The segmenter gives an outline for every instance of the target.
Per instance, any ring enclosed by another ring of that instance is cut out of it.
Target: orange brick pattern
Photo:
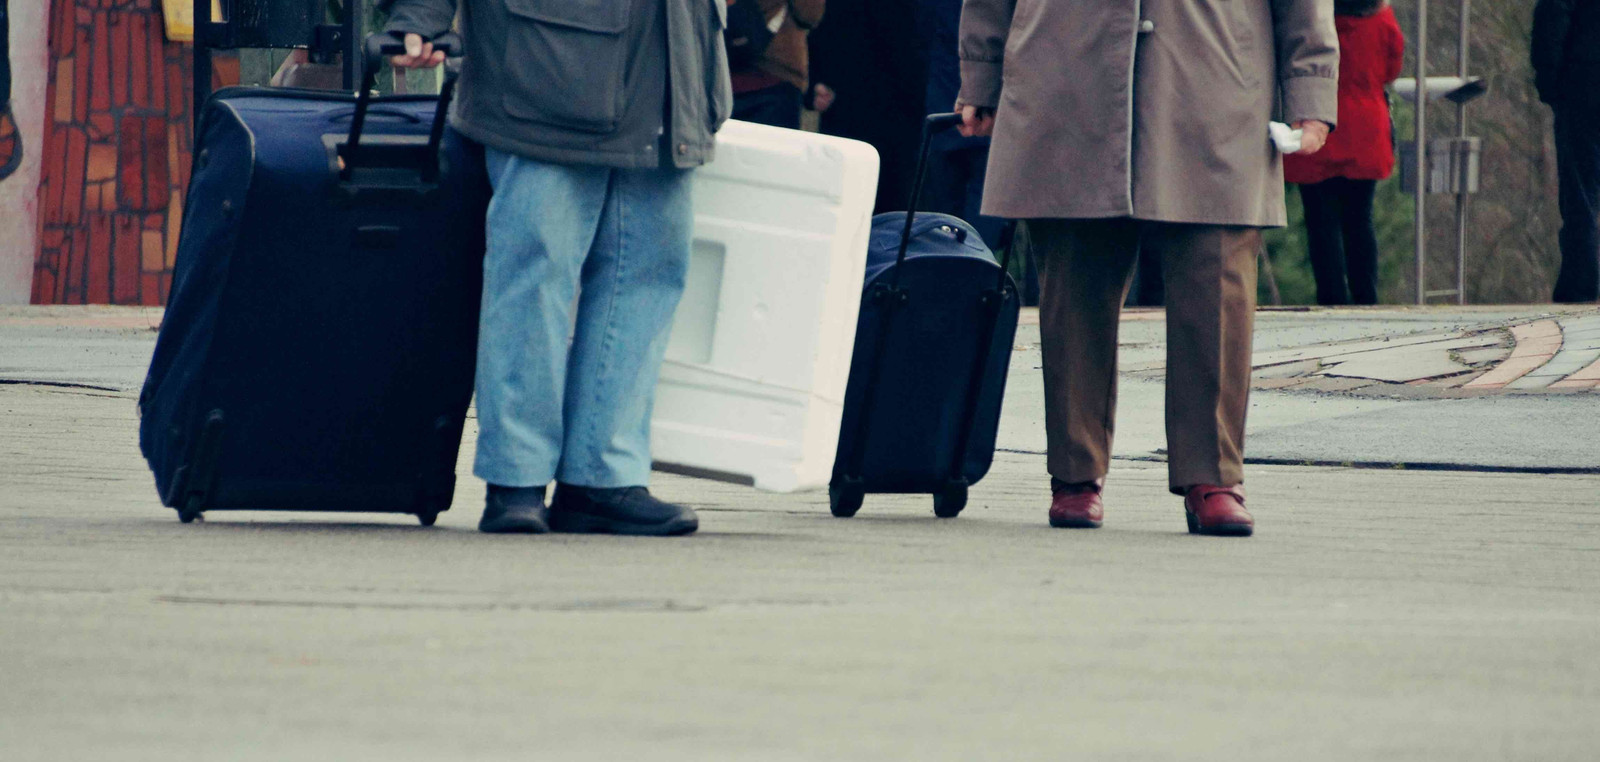
[[[192,57],[188,45],[166,41],[159,0],[52,0],[48,34],[49,67],[42,170],[39,191],[39,247],[32,290],[32,302],[48,304],[164,304],[170,287],[184,194],[189,178]],[[214,84],[237,81],[237,61],[219,60]]]

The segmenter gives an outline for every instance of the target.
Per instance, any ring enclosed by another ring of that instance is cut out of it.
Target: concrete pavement
[[[1068,532],[1044,527],[1043,459],[1023,442],[1031,369],[1014,376],[1002,453],[959,520],[934,520],[925,498],[871,497],[857,519],[831,519],[823,495],[772,496],[734,486],[661,475],[656,491],[702,508],[703,533],[681,540],[559,536],[490,538],[472,531],[483,487],[463,478],[454,508],[429,530],[402,516],[216,512],[188,527],[159,505],[137,451],[132,391],[118,370],[149,329],[37,326],[66,359],[106,358],[92,378],[59,366],[47,384],[0,384],[0,753],[6,760],[153,759],[681,759],[1588,760],[1600,743],[1600,514],[1600,476],[1255,465],[1247,473],[1261,532],[1249,541],[1188,537],[1160,463],[1119,459],[1112,478],[1106,529]],[[39,342],[0,329],[0,377],[49,370],[19,349]],[[1305,320],[1282,346],[1362,338],[1360,330]],[[1291,391],[1306,407],[1433,403]],[[1266,403],[1281,423],[1350,420]],[[1131,412],[1125,390],[1123,438],[1139,441],[1148,416]],[[1160,348],[1128,345],[1133,361]]]

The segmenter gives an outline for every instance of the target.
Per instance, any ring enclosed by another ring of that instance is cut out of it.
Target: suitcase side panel
[[[254,137],[234,112],[215,100],[204,114],[195,153],[196,163],[186,194],[172,290],[140,399],[140,449],[151,468],[164,504],[175,507],[184,486],[179,476],[195,438],[196,400],[219,315],[223,309],[223,294],[240,229],[239,216],[254,174]]]

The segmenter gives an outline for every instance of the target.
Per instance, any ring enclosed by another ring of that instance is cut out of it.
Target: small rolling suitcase
[[[413,513],[427,526],[451,504],[457,454],[473,383],[485,212],[489,191],[479,148],[444,127],[452,79],[440,96],[372,97],[372,72],[399,41],[383,36],[369,41],[367,76],[358,96],[309,90],[230,88],[213,94],[204,104],[180,240],[174,286],[140,400],[140,443],[163,501],[187,523],[209,509],[268,509]]]
[[[834,516],[853,517],[868,493],[931,493],[936,516],[955,517],[966,504],[968,489],[987,473],[993,457],[1003,395],[1019,314],[1018,290],[1008,273],[1010,245],[1004,261],[997,263],[974,228],[952,216],[915,212],[925,177],[930,137],[960,121],[956,114],[927,117],[909,212],[880,214],[874,220],[868,264],[830,496]]]

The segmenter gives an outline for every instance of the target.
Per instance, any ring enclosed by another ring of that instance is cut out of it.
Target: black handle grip
[[[386,56],[402,55],[406,52],[403,36],[392,32],[373,33],[367,37],[364,47],[364,72],[369,76],[375,76],[382,66],[382,59]],[[447,32],[429,40],[437,51],[444,52],[447,58],[459,57],[464,54],[464,47],[460,36],[453,32]]]
[[[931,135],[948,128],[956,126],[963,122],[963,116],[958,113],[929,114],[924,120],[924,135]]]

